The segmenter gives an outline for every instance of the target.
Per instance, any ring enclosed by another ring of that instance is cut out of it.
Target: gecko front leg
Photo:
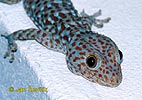
[[[12,63],[13,62],[15,57],[14,58],[14,54],[17,50],[17,44],[14,42],[17,40],[22,40],[20,41],[27,40],[36,40],[37,42],[41,42],[41,38],[40,38],[42,35],[42,33],[44,37],[44,34],[47,34],[43,31],[38,29],[30,28],[29,29],[23,30],[19,30],[13,33],[8,35],[7,34],[3,35],[5,34],[1,35],[1,36],[6,38],[8,41],[8,47],[6,53],[4,54],[4,58],[10,57],[9,62]]]

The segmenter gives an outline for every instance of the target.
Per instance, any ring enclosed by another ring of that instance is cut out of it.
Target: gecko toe
[[[11,63],[13,63],[14,59],[14,53],[11,53],[9,61]]]

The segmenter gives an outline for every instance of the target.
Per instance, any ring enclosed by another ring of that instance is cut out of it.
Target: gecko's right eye
[[[120,56],[120,60],[124,59],[123,58],[123,54],[119,49],[118,51]]]
[[[86,62],[87,66],[90,68],[95,68],[97,64],[97,58],[93,55],[94,56],[90,55],[92,56],[87,57]]]

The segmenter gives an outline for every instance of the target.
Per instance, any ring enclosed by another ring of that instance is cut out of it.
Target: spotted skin
[[[117,86],[121,83],[122,79],[122,75],[121,68],[120,64],[122,63],[122,54],[121,52],[113,41],[108,37],[97,33],[92,31],[91,30],[92,25],[94,25],[99,28],[103,27],[104,23],[105,23],[109,22],[110,18],[103,19],[101,20],[95,18],[101,15],[101,10],[100,10],[96,13],[93,15],[89,15],[84,12],[86,11],[81,11],[80,16],[70,0],[24,0],[23,5],[27,14],[38,28],[37,29],[33,28],[19,30],[9,35],[7,34],[3,34],[2,36],[6,38],[8,41],[8,49],[4,56],[5,58],[10,57],[10,60],[11,64],[14,60],[14,54],[17,50],[17,46],[15,42],[17,40],[35,40],[42,45],[48,48],[49,49],[56,50],[56,51],[64,53],[66,56],[66,60],[68,68],[71,72],[77,75],[79,75],[92,82],[94,82],[104,86],[112,87],[116,87]],[[5,2],[3,3],[12,4],[17,3],[21,0],[0,0],[0,2]]]

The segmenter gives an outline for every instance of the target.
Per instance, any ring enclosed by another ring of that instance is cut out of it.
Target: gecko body
[[[116,44],[108,37],[97,33],[92,31],[91,30],[92,25],[94,25],[99,28],[104,26],[103,25],[103,24],[108,22],[111,18],[107,18],[103,20],[96,19],[97,16],[101,15],[101,10],[96,13],[90,16],[83,11],[80,16],[70,0],[24,0],[23,5],[27,14],[38,28],[39,29],[32,28],[19,30],[8,35],[1,35],[4,37],[8,40],[8,50],[5,54],[4,57],[10,57],[10,60],[11,64],[14,60],[14,54],[17,50],[17,44],[14,42],[17,40],[35,40],[42,45],[48,48],[49,49],[56,50],[56,51],[64,53],[66,56],[66,60],[68,68],[71,72],[77,75],[81,76],[90,81],[93,82],[97,83],[101,85],[111,87],[115,87],[119,85],[121,83],[122,79],[122,75],[121,68],[120,64],[122,63],[122,53],[118,48]],[[0,0],[0,2],[5,2],[3,3],[12,4],[17,3],[21,0]]]

